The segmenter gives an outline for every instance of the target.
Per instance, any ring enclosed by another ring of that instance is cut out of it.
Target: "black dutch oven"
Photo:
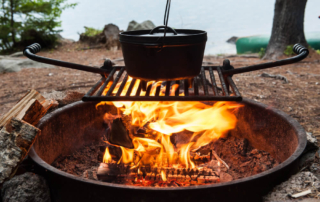
[[[207,32],[199,30],[181,29],[173,29],[169,27],[160,26],[150,30],[129,31],[120,33],[120,40],[122,47],[124,60],[127,72],[131,77],[144,80],[178,80],[192,78],[199,75],[201,69],[207,37]]]

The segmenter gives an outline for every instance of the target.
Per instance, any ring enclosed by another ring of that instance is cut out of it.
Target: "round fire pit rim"
[[[297,133],[298,137],[298,145],[296,149],[292,155],[287,159],[275,167],[266,171],[262,172],[258,174],[228,182],[224,182],[215,184],[206,185],[202,185],[186,187],[172,187],[166,188],[158,187],[160,188],[152,187],[140,187],[128,185],[122,185],[113,183],[103,182],[95,180],[86,179],[81,177],[76,176],[60,170],[50,165],[44,161],[38,156],[33,147],[30,150],[29,155],[32,160],[38,165],[43,167],[47,172],[49,171],[72,179],[77,181],[82,182],[93,184],[99,186],[110,186],[115,188],[124,189],[148,190],[152,191],[153,190],[157,191],[188,190],[202,189],[209,188],[222,187],[230,185],[240,184],[263,177],[267,177],[267,175],[274,172],[279,171],[295,161],[303,152],[307,144],[306,133],[302,126],[294,119],[287,114],[280,110],[250,99],[244,98],[242,101],[242,103],[252,104],[270,111],[282,117],[290,123],[294,128]],[[39,129],[49,119],[54,116],[57,116],[65,110],[76,106],[86,104],[82,100],[74,103],[67,105],[48,114],[42,118],[39,122],[37,126]]]

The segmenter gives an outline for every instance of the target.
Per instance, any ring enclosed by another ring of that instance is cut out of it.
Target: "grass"
[[[89,27],[85,27],[85,30],[84,35],[89,36],[94,36],[100,34],[103,30],[93,28]]]
[[[284,54],[288,56],[294,55],[295,54],[293,50],[293,45],[289,45],[289,47],[288,45],[284,51]]]
[[[266,49],[265,48],[261,48],[259,52],[258,53],[260,59],[263,58],[264,54],[265,56]]]

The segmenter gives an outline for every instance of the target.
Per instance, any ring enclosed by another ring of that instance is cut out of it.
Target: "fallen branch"
[[[279,74],[278,75],[274,75],[265,73],[263,73],[262,72],[261,77],[266,77],[273,78],[281,80],[283,80],[283,83],[288,83],[288,79],[285,77]]]
[[[82,48],[75,49],[78,50],[84,50],[97,49],[104,48],[104,45],[100,45],[98,46],[94,46]]]

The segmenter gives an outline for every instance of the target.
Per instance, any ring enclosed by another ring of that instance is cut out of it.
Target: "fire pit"
[[[59,170],[50,165],[59,157],[71,154],[85,146],[95,143],[101,142],[101,138],[105,135],[107,127],[103,120],[103,116],[108,112],[113,114],[117,114],[116,108],[108,105],[99,106],[98,110],[96,110],[96,103],[90,103],[78,102],[60,109],[44,117],[39,123],[39,127],[42,131],[42,135],[36,141],[30,153],[30,157],[34,160],[40,173],[44,175],[48,181],[54,201],[103,201],[107,200],[116,201],[122,201],[126,200],[135,201],[163,201],[167,200],[188,201],[194,200],[201,201],[210,201],[214,200],[221,201],[259,201],[263,195],[267,193],[273,186],[287,178],[294,173],[298,171],[298,157],[301,155],[306,144],[305,132],[299,124],[289,116],[278,110],[270,108],[262,104],[246,99],[241,102],[242,106],[236,115],[238,122],[235,128],[229,132],[230,136],[247,139],[252,146],[260,150],[266,151],[275,159],[281,163],[275,167],[259,174],[229,182],[198,186],[169,188],[141,187],[132,186],[96,181],[75,176]]]

